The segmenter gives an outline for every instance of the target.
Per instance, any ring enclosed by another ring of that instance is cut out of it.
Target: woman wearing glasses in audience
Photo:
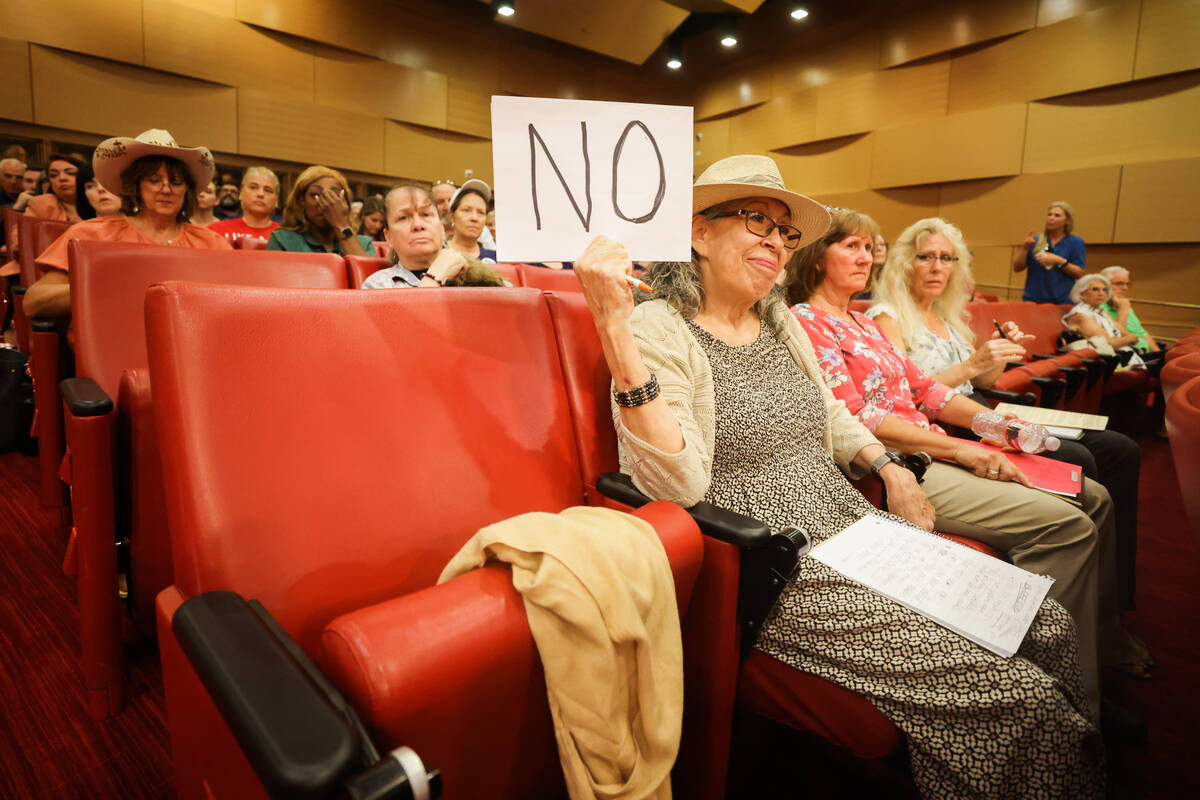
[[[453,233],[449,243],[449,247],[468,257],[474,258],[484,263],[496,263],[496,251],[483,247],[479,240],[484,230],[487,216],[487,206],[491,199],[491,190],[486,182],[476,179],[472,179],[465,182],[452,196],[449,208],[453,224]]]
[[[334,253],[338,255],[374,255],[374,250],[369,237],[356,234],[351,221],[350,204],[353,200],[347,181],[341,173],[325,166],[315,165],[307,168],[301,173],[284,206],[282,225],[271,234],[266,246],[268,250],[297,252]]]
[[[1031,230],[1023,243],[1023,250],[1014,261],[1013,268],[1017,273],[1028,269],[1022,300],[1030,302],[1066,304],[1071,302],[1069,296],[1073,282],[1086,271],[1086,246],[1082,239],[1072,233],[1074,225],[1073,210],[1069,203],[1059,200],[1048,207],[1043,233],[1039,236],[1036,230]]]
[[[99,216],[72,226],[38,257],[37,263],[47,268],[43,277],[27,290],[24,309],[28,316],[63,316],[70,313],[67,243],[76,239],[136,243],[190,248],[229,249],[230,245],[218,234],[186,222],[195,210],[197,186],[203,186],[213,178],[214,161],[207,147],[180,147],[166,130],[151,129],[134,138],[114,137],[103,142],[96,148],[93,158],[95,176],[103,186],[120,187],[123,214],[119,216]]]
[[[894,513],[925,530],[932,528],[934,513],[912,474],[889,458],[881,444],[826,388],[817,354],[773,287],[777,275],[795,249],[821,237],[830,221],[824,207],[785,188],[774,161],[763,156],[734,156],[710,166],[694,184],[690,263],[655,263],[647,276],[654,298],[636,305],[626,278],[634,268],[622,245],[599,236],[575,264],[613,378],[614,412],[621,466],[649,496],[688,505],[705,500],[761,519],[776,531],[800,521],[817,544],[864,516],[879,514],[846,480],[839,468],[860,476],[869,469],[886,485]],[[1044,603],[1017,657],[1004,660],[807,557],[767,618],[755,647],[769,656],[864,695],[904,731],[918,788],[925,798],[1049,796],[1098,797],[1102,791],[1101,747],[1079,675],[1073,626],[1067,613],[1052,599]]]
[[[978,539],[1005,552],[1017,566],[1056,578],[1049,594],[1069,609],[1078,627],[1080,663],[1092,710],[1099,710],[1099,664],[1123,661],[1132,646],[1120,623],[1116,582],[1116,554],[1112,503],[1106,488],[1084,477],[1078,507],[1032,488],[1024,475],[1005,455],[947,435],[936,421],[968,429],[975,415],[988,409],[924,374],[910,359],[901,355],[872,320],[848,308],[851,298],[862,289],[870,270],[876,225],[870,217],[852,210],[834,209],[829,232],[790,261],[786,284],[789,303],[817,352],[826,385],[886,445],[908,453],[924,451],[935,459],[925,474],[924,490],[937,513],[939,530]]]
[[[990,387],[1009,361],[1026,359],[1023,343],[1032,339],[1010,320],[977,347],[965,313],[973,280],[968,249],[958,228],[939,218],[927,218],[908,226],[893,245],[882,280],[875,285],[875,303],[866,311],[902,357],[908,357],[923,374],[969,398],[976,387]],[[1134,597],[1140,452],[1134,440],[1116,431],[1086,431],[1078,442],[1063,440],[1058,451],[1041,455],[1081,466],[1085,476],[1104,485],[1112,497],[1116,540],[1117,589],[1121,609],[1134,609]],[[1117,638],[1118,647],[1107,652],[1106,664],[1136,677],[1147,678],[1154,662],[1143,645],[1132,636]]]

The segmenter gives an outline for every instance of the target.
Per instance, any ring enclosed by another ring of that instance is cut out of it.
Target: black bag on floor
[[[9,348],[0,348],[0,453],[18,450],[30,454],[36,450],[36,444],[29,435],[34,410],[32,381],[26,374],[27,356],[18,350]]]

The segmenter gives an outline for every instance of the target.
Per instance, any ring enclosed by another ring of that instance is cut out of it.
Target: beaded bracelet
[[[440,287],[444,287],[445,285],[444,281],[438,278],[427,271],[421,275],[422,277],[426,277],[433,281]]]
[[[613,391],[613,396],[619,406],[630,408],[639,406],[650,402],[659,395],[659,386],[655,374],[651,373],[649,380],[643,384],[623,391]]]

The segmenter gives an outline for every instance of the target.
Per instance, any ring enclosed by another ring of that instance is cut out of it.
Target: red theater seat
[[[1193,377],[1200,375],[1200,351],[1181,356],[1165,364],[1159,376],[1162,389],[1164,402],[1169,402],[1172,395],[1178,387]]]
[[[515,265],[521,279],[520,285],[549,291],[564,292],[581,292],[582,288],[573,270],[542,267],[526,264]]]
[[[353,289],[361,289],[364,281],[374,273],[389,266],[387,259],[379,257],[363,256],[346,256],[345,261],[349,287]]]
[[[239,237],[232,242],[234,249],[252,251],[265,251],[267,240],[256,237]]]
[[[1191,378],[1175,390],[1166,406],[1165,422],[1177,475],[1196,551],[1200,557],[1200,494],[1197,490],[1200,485],[1200,375]]]
[[[540,291],[479,288],[405,292],[320,293],[169,284],[152,288],[147,297],[148,340],[174,559],[174,584],[158,596],[159,633],[178,797],[262,797],[249,763],[227,731],[172,634],[171,618],[184,600],[221,588],[257,599],[345,694],[385,749],[407,743],[444,775],[447,797],[534,798],[562,796],[563,788],[540,667],[518,595],[505,568],[492,566],[433,587],[444,564],[479,527],[531,510],[554,511],[584,502],[578,453],[550,313]],[[684,609],[701,562],[701,538],[689,515],[675,505],[656,503],[638,511],[659,531],[672,564],[681,605]]]
[[[162,496],[161,473],[146,352],[143,304],[147,287],[167,279],[183,279],[231,284],[336,289],[346,288],[344,265],[338,256],[265,252],[217,251],[78,241],[70,243],[72,321],[76,346],[76,379],[63,381],[67,450],[74,526],[73,545],[78,568],[82,663],[89,711],[98,720],[119,712],[123,705],[121,619],[124,615],[117,593],[118,580],[123,581],[128,615],[136,622],[152,623],[155,595],[171,582],[171,555]],[[244,342],[252,347],[253,335]]]

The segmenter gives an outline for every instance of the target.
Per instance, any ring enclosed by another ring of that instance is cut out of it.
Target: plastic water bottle
[[[1053,451],[1059,449],[1060,441],[1039,424],[1007,419],[1001,414],[993,410],[978,412],[972,420],[971,428],[974,433],[984,439],[1006,443],[1013,447],[1026,453],[1037,453],[1047,450]]]

